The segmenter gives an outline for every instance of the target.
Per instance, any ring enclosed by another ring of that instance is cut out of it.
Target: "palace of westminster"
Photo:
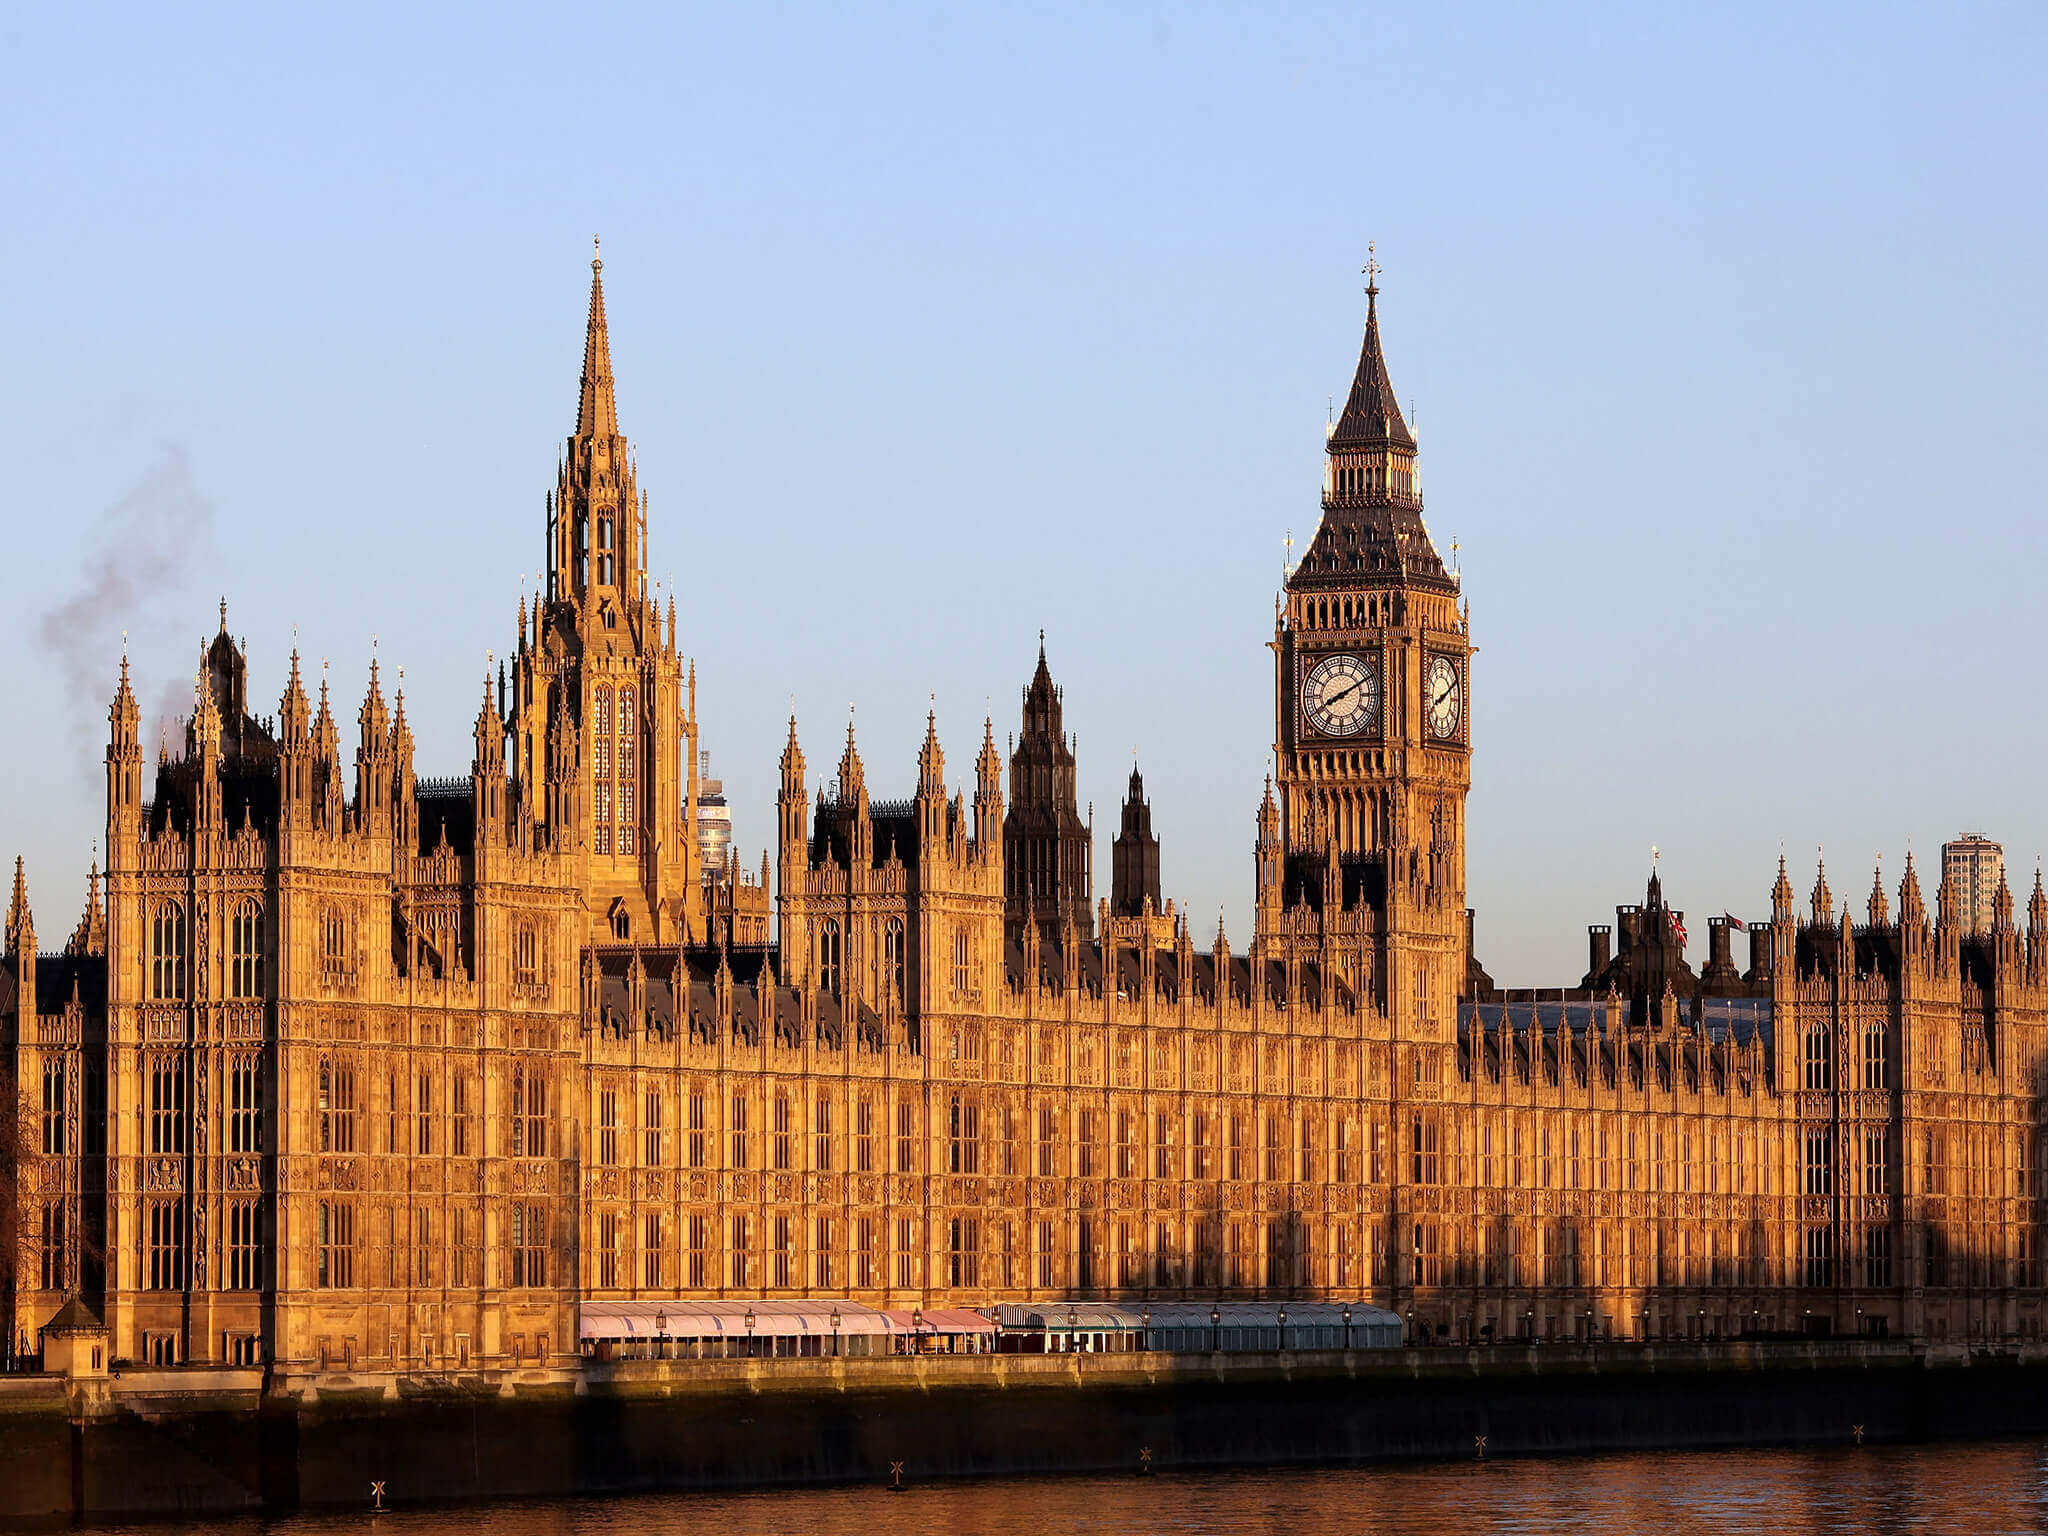
[[[390,1370],[571,1361],[582,1302],[831,1297],[903,1309],[1088,1298],[1360,1300],[1399,1312],[1416,1342],[1853,1333],[1953,1337],[2039,1333],[2048,1263],[2038,1249],[2048,912],[2038,876],[2019,933],[2006,883],[1968,902],[1945,870],[1930,910],[1910,858],[1896,892],[1796,897],[1783,865],[1738,970],[1731,919],[1716,918],[1697,974],[1659,884],[1591,933],[1589,972],[1572,988],[1504,993],[1477,962],[1464,890],[1472,718],[1469,614],[1422,521],[1415,446],[1383,361],[1374,295],[1348,400],[1327,433],[1319,529],[1282,591],[1273,640],[1274,771],[1254,817],[1255,922],[1246,948],[1197,940],[1160,888],[1160,849],[1135,769],[1103,899],[1043,643],[1006,768],[990,721],[966,776],[951,783],[935,726],[926,733],[908,798],[875,799],[851,727],[828,780],[806,761],[794,720],[780,760],[777,847],[756,873],[703,845],[695,680],[644,566],[647,507],[619,421],[600,272],[594,261],[579,405],[546,512],[547,576],[477,714],[466,776],[418,777],[402,694],[388,702],[374,667],[347,743],[324,684],[310,697],[295,654],[274,716],[252,713],[244,656],[221,622],[181,742],[149,764],[125,659],[108,716],[105,858],[69,938],[43,949],[18,862],[0,962],[0,1061],[18,1085],[19,1241],[3,1326],[23,1348],[74,1297],[104,1320],[113,1358]]]

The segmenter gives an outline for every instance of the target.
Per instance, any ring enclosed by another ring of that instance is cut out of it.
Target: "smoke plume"
[[[122,631],[135,629],[184,591],[197,565],[213,546],[214,507],[194,484],[182,447],[169,446],[141,481],[100,514],[86,540],[84,567],[76,589],[40,616],[40,642],[59,664],[81,744],[92,744],[103,728]],[[177,734],[170,710],[190,711],[190,678],[161,684],[154,719],[144,719],[144,749],[152,751],[161,733]]]

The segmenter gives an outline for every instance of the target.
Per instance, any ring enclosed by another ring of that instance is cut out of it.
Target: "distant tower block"
[[[1993,926],[1994,899],[2004,873],[2002,846],[1973,832],[1942,845],[1944,880],[1957,895],[1956,927],[1964,934],[1987,933]]]

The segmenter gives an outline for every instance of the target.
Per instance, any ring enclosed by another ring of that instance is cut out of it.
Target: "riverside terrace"
[[[755,1302],[585,1302],[580,1315],[582,1353],[597,1360],[846,1357],[925,1354],[1160,1353],[1238,1353],[1398,1348],[1404,1336],[1397,1314],[1362,1303],[1120,1305],[1089,1302],[968,1309],[876,1310],[848,1300],[768,1300]]]

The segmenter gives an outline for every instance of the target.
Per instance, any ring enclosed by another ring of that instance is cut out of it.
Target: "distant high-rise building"
[[[1973,832],[1942,845],[1944,878],[1955,893],[1957,903],[1956,924],[1963,933],[1987,932],[1993,925],[1994,898],[2003,877],[2002,846]]]
[[[700,787],[696,833],[700,857],[700,866],[713,879],[721,878],[726,866],[728,849],[731,843],[731,818],[728,803],[722,792],[722,780],[709,778],[709,753],[703,753],[700,759]]]

